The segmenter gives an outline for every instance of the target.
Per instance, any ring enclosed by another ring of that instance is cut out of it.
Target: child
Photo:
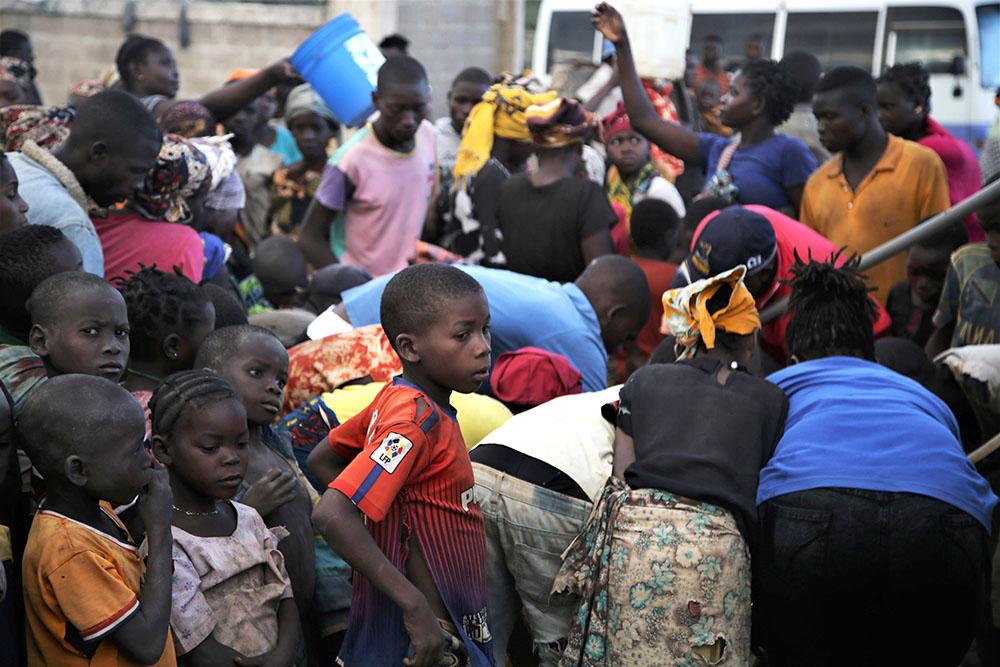
[[[950,347],[1000,343],[1000,300],[995,297],[1000,280],[1000,202],[995,201],[977,210],[978,222],[986,237],[986,242],[969,244],[961,248],[952,255],[938,307],[933,319],[936,328],[927,344],[928,354],[933,357]]]
[[[303,254],[294,240],[287,237],[275,236],[262,241],[255,247],[252,260],[253,274],[239,284],[248,316],[280,308],[297,307],[303,303],[309,280],[307,263]]]
[[[473,494],[474,480],[471,464],[449,400],[452,391],[472,392],[487,379],[490,362],[489,308],[480,284],[463,272],[441,264],[422,264],[403,270],[389,281],[381,301],[381,322],[403,364],[403,374],[381,391],[369,407],[337,428],[309,456],[310,467],[319,480],[330,484],[314,514],[314,522],[337,552],[355,569],[351,623],[337,662],[342,665],[439,664],[493,665],[491,636],[487,621],[485,535],[482,514]],[[443,649],[452,662],[438,663]]]
[[[246,473],[238,491],[233,498],[256,509],[268,526],[284,525],[291,534],[279,544],[291,582],[300,618],[305,618],[310,608],[314,589],[315,565],[313,529],[310,514],[312,507],[307,489],[308,484],[296,466],[288,437],[274,430],[272,425],[279,413],[288,371],[288,354],[275,335],[266,329],[250,325],[221,328],[208,336],[198,351],[195,367],[212,369],[233,385],[244,404],[250,431]]]
[[[180,652],[192,664],[219,665],[257,655],[266,665],[292,665],[298,634],[298,616],[283,558],[276,545],[286,533],[281,527],[268,529],[258,513],[247,505],[229,501],[239,488],[247,469],[249,437],[245,409],[233,386],[209,370],[192,370],[170,375],[157,389],[151,401],[153,420],[153,447],[158,460],[168,468],[173,495],[173,601],[169,620]]]
[[[0,346],[0,379],[12,394],[15,418],[19,413],[27,396],[48,378],[67,373],[77,373],[102,377],[117,383],[124,371],[130,350],[128,317],[123,299],[115,289],[98,277],[80,272],[65,272],[46,278],[33,292],[27,306],[33,324],[28,337],[30,346]]]
[[[896,284],[889,292],[886,308],[892,319],[892,336],[911,340],[923,348],[934,329],[933,314],[939,303],[952,252],[968,242],[968,235],[963,225],[956,225],[911,247],[907,257],[907,281]]]
[[[271,190],[271,203],[268,215],[271,233],[275,235],[287,235],[294,239],[298,234],[298,228],[319,184],[328,157],[327,150],[332,140],[340,135],[340,126],[332,112],[309,84],[303,84],[291,90],[286,101],[284,116],[285,122],[295,139],[295,143],[302,157],[299,161],[277,170],[274,174]]]
[[[406,267],[415,240],[420,238],[436,179],[434,127],[424,119],[431,98],[426,71],[421,64],[409,56],[399,56],[386,61],[378,72],[377,89],[372,99],[380,115],[343,147],[343,152],[336,164],[327,166],[313,202],[305,214],[298,241],[309,262],[317,269],[335,262],[358,265],[375,277]],[[342,223],[334,223],[341,211],[344,215]]]
[[[163,378],[175,372],[192,368],[196,352],[204,339],[215,327],[215,309],[208,295],[196,285],[177,271],[165,272],[152,267],[142,267],[138,272],[129,272],[129,277],[116,281],[128,309],[128,318],[131,328],[132,352],[123,383],[144,405]]]
[[[618,233],[613,235],[616,242],[616,250],[623,254],[629,254],[628,233],[630,229],[630,217],[633,206],[646,198],[662,200],[674,208],[678,217],[685,216],[685,207],[682,197],[674,185],[661,176],[657,171],[651,157],[649,142],[632,127],[623,103],[619,103],[615,111],[603,119],[604,137],[611,166],[607,174],[606,191],[609,201],[621,209],[624,225],[617,226]]]
[[[680,220],[675,209],[666,202],[655,199],[646,199],[639,202],[632,211],[630,233],[635,252],[633,259],[646,275],[651,299],[650,318],[639,334],[635,343],[647,359],[663,338],[660,328],[663,315],[662,294],[669,290],[678,266],[668,261],[677,245],[680,229]]]
[[[169,510],[171,494],[166,472],[154,469],[143,445],[143,412],[127,392],[107,379],[68,374],[45,382],[30,396],[19,419],[18,430],[32,461],[46,477],[47,497],[34,519],[24,554],[23,567],[29,666],[144,665],[173,666],[177,664],[169,628],[171,599]],[[123,523],[107,508],[107,502],[120,505],[132,502],[138,493],[138,509],[145,523],[148,555],[144,562]]]
[[[25,345],[32,322],[25,305],[33,290],[47,277],[66,271],[80,271],[83,265],[79,250],[59,229],[45,225],[27,225],[0,235],[0,344]]]

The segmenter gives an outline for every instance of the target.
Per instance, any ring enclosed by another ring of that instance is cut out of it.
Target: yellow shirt
[[[467,448],[472,449],[488,434],[498,428],[513,415],[500,401],[487,396],[476,394],[463,394],[454,392],[451,397],[451,403],[456,411],[460,429]],[[332,409],[338,420],[342,423],[359,413],[371,404],[378,392],[384,387],[386,383],[375,382],[361,385],[349,385],[322,395],[323,402]]]
[[[843,173],[843,153],[837,154],[821,166],[806,183],[801,206],[801,221],[827,238],[838,247],[846,247],[849,252],[864,253],[912,228],[929,217],[950,207],[947,177],[943,163],[932,150],[889,134],[885,153],[853,191]],[[868,283],[876,289],[875,296],[884,306],[890,289],[897,283],[906,279],[906,253],[900,253],[880,264],[867,270]]]
[[[129,541],[125,541],[58,513],[41,508],[34,518],[28,538],[22,565],[27,631],[28,667],[129,667],[140,664],[127,658],[108,637],[139,608],[138,596],[144,565],[137,548]],[[155,665],[159,667],[176,667],[176,660],[173,639],[168,631],[163,653]],[[102,507],[106,513],[121,529],[122,535],[129,535],[124,526],[113,513]]]

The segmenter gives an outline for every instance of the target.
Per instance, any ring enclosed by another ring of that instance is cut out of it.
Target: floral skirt
[[[581,595],[581,602],[560,664],[566,666],[672,665],[683,667],[710,665],[745,666],[751,663],[750,561],[747,547],[730,512],[708,504],[684,500],[665,491],[651,489],[631,490],[621,479],[610,478],[584,529],[563,555],[563,565],[553,584],[553,593],[569,592]]]

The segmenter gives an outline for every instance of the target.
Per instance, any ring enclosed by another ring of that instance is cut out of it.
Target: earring
[[[919,114],[923,112],[923,106],[921,105],[919,105],[915,107],[915,112]]]

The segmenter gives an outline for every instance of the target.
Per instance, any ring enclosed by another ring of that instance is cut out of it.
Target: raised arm
[[[248,78],[224,86],[206,94],[198,101],[214,114],[217,120],[221,122],[233,115],[275,86],[288,80],[300,80],[291,65],[286,58],[260,70]]]
[[[139,608],[109,637],[125,655],[141,664],[154,664],[160,659],[166,643],[171,611],[173,566],[172,555],[172,542],[170,522],[172,497],[167,471],[163,469],[152,470],[150,482],[139,495],[139,512],[145,526],[148,549],[147,563],[139,596]]]
[[[680,126],[664,121],[656,112],[646,93],[636,70],[624,22],[619,12],[606,3],[600,3],[594,10],[592,21],[595,28],[606,38],[615,45],[618,74],[627,113],[632,126],[640,133],[663,150],[687,162],[700,162],[698,135]]]

